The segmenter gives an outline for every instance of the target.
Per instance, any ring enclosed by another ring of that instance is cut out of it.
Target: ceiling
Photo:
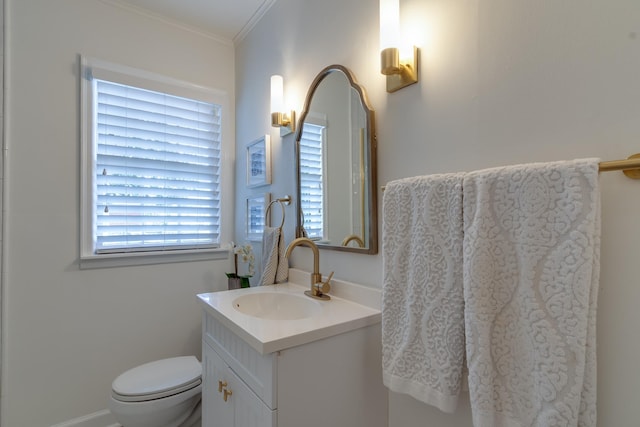
[[[218,38],[235,41],[241,40],[244,36],[271,6],[277,0],[105,0],[109,3],[160,19],[190,28]]]

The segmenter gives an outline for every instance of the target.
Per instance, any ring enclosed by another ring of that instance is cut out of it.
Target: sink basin
[[[234,299],[232,303],[234,308],[243,313],[257,318],[277,320],[293,320],[311,317],[321,312],[321,307],[319,303],[308,298],[303,295],[295,295],[283,293],[271,292],[260,292],[240,296]]]

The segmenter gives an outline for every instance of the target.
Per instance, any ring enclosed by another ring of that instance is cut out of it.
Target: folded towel
[[[595,316],[597,297],[600,223],[599,214],[598,166],[596,158],[574,161],[504,167],[469,173],[464,180],[464,279],[465,323],[469,389],[474,427],[521,427],[576,426],[587,427],[596,425],[596,406]]]
[[[259,285],[267,285],[284,282],[288,279],[288,262],[285,256],[285,249],[284,240],[281,227],[265,227],[264,228],[262,244],[262,264],[263,270]]]
[[[446,412],[455,411],[460,387],[464,356],[464,334],[462,270],[462,174],[446,174],[404,179],[387,183],[383,199],[383,228],[382,245],[384,273],[382,299],[382,335],[383,383],[393,391],[408,394],[421,401],[433,405]]]

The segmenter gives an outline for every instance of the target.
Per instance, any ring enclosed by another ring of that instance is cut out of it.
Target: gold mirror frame
[[[305,121],[309,113],[313,97],[321,82],[333,72],[342,72],[347,79],[350,87],[358,94],[365,118],[366,139],[364,137],[364,158],[369,160],[364,174],[365,190],[367,201],[364,206],[363,215],[368,214],[368,219],[366,229],[366,240],[357,234],[345,236],[344,240],[336,245],[318,243],[319,249],[326,249],[364,254],[377,254],[378,248],[377,191],[377,137],[375,131],[375,116],[367,95],[363,87],[358,84],[352,72],[342,65],[335,64],[328,66],[321,70],[310,85],[296,131],[295,142],[296,171],[297,211],[296,237],[305,237],[301,195],[300,142]],[[351,242],[364,243],[366,247],[345,246]]]

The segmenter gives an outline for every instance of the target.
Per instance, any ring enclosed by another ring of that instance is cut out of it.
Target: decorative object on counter
[[[271,200],[271,193],[265,193],[262,195],[258,195],[247,198],[246,203],[246,239],[249,241],[261,241],[265,227],[269,226],[270,224],[269,216],[267,210]]]
[[[277,199],[269,203],[265,216],[265,224],[270,213],[271,206],[275,203],[279,203],[281,207],[281,222],[279,227],[271,227],[265,225],[262,239],[262,274],[259,282],[259,286],[285,282],[288,278],[288,261],[285,255],[285,248],[283,230],[282,228],[285,221],[285,204],[290,204],[291,200],[291,195],[286,197]]]
[[[270,135],[265,135],[249,143],[246,147],[247,187],[252,188],[271,184],[271,166],[270,143]]]
[[[236,246],[232,241],[231,245],[234,255],[234,273],[226,273],[228,280],[228,289],[233,289],[246,288],[250,287],[250,283],[249,279],[254,275],[255,271],[254,263],[255,259],[251,244],[247,244],[240,246]],[[243,262],[247,264],[247,274],[243,275],[238,275],[238,256],[240,256]]]

